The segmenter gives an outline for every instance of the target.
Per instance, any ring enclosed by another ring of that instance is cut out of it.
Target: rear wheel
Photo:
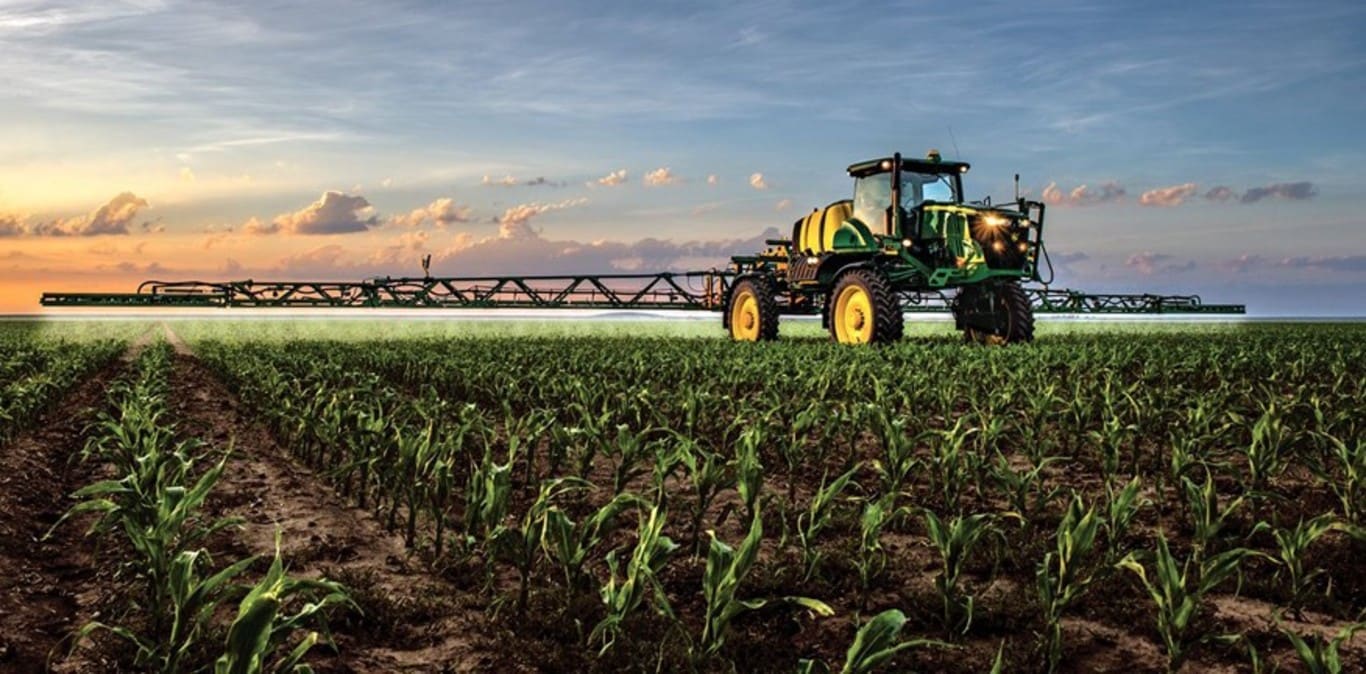
[[[965,341],[987,345],[1002,345],[1032,341],[1034,334],[1034,320],[1031,302],[1017,282],[964,287],[960,290],[954,305],[954,312],[959,328],[963,330]]]
[[[771,281],[763,277],[752,277],[737,281],[731,292],[725,320],[726,325],[732,338],[737,341],[768,341],[777,339],[779,319],[777,302]]]
[[[846,344],[889,343],[899,340],[904,332],[904,320],[898,299],[890,285],[882,275],[870,269],[855,269],[842,274],[837,281],[827,303],[828,323],[833,338],[838,342]]]

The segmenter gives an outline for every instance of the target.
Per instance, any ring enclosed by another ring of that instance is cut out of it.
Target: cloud
[[[719,181],[718,175],[713,174],[707,175],[706,181],[709,186],[714,186],[718,185]]]
[[[662,167],[646,174],[643,179],[644,185],[653,187],[677,184],[681,182],[681,178],[672,172],[670,168],[666,167]]]
[[[21,235],[27,233],[27,228],[23,218],[16,215],[12,215],[0,214],[0,238],[16,237]]]
[[[180,179],[184,182],[192,183],[196,181],[196,177],[193,171],[188,167],[182,167],[179,173]]]
[[[1173,258],[1171,255],[1148,252],[1141,252],[1130,255],[1124,262],[1125,266],[1132,268],[1144,275],[1151,275],[1157,270],[1157,265]]]
[[[1140,204],[1146,206],[1171,207],[1178,206],[1197,192],[1197,186],[1194,182],[1179,185],[1153,189],[1142,193],[1139,200]]]
[[[141,210],[150,207],[147,201],[129,192],[123,192],[87,216],[80,216],[40,223],[29,230],[31,234],[41,236],[75,236],[126,235],[130,233],[129,227],[134,221]]]
[[[792,203],[790,199],[782,199],[775,204],[775,211],[781,211],[785,210],[790,207]]]
[[[1072,252],[1070,253],[1050,254],[1049,258],[1051,262],[1060,266],[1065,266],[1090,259],[1086,252]]]
[[[484,175],[480,183],[484,186],[513,187],[517,185],[519,181],[511,175],[506,175],[501,178],[493,178],[488,175]]]
[[[529,221],[536,216],[549,212],[578,206],[587,203],[587,199],[582,197],[555,203],[538,203],[520,204],[507,209],[503,214],[493,220],[499,227],[498,238],[506,240],[513,239],[532,238],[538,236],[530,227]]]
[[[1366,272],[1366,255],[1318,256],[1305,256],[1285,257],[1278,260],[1255,254],[1245,254],[1238,257],[1217,262],[1217,266],[1224,271],[1241,274],[1257,270],[1265,270],[1275,268],[1295,270],[1305,270],[1350,273]]]
[[[757,190],[764,190],[769,188],[762,173],[755,172],[749,177],[749,183],[751,187]]]
[[[1231,188],[1224,186],[1216,186],[1207,191],[1203,196],[1204,199],[1212,201],[1223,202],[1227,202],[1235,196],[1235,192]]]
[[[395,216],[391,222],[396,226],[413,228],[421,226],[429,222],[437,226],[442,227],[471,221],[471,207],[455,203],[452,198],[439,198],[427,205],[413,210],[408,214]]]
[[[245,234],[252,235],[264,235],[277,233],[280,229],[280,225],[276,222],[268,223],[264,223],[254,216],[242,225],[242,230]]]
[[[1291,200],[1307,200],[1317,195],[1317,190],[1311,182],[1279,183],[1248,189],[1239,200],[1243,203],[1254,203],[1263,199],[1272,198]]]
[[[1278,266],[1295,269],[1313,269],[1344,272],[1366,272],[1366,255],[1350,255],[1346,256],[1289,257],[1278,261]]]
[[[377,224],[379,218],[372,214],[372,206],[363,196],[346,194],[335,191],[328,191],[316,202],[294,213],[281,214],[274,219],[272,224],[280,231],[293,234],[310,235],[340,234],[362,232]]]
[[[386,188],[390,188],[393,184],[392,178],[386,177],[380,181],[381,187]]]
[[[586,184],[590,186],[618,186],[624,184],[627,178],[627,172],[624,168],[616,171],[611,172],[604,176]]]
[[[1097,189],[1084,184],[1073,189],[1069,192],[1064,192],[1055,182],[1051,182],[1043,189],[1042,196],[1044,202],[1053,205],[1074,205],[1081,206],[1108,203],[1122,200],[1127,193],[1126,189],[1116,182],[1112,181],[1101,184]]]
[[[1265,267],[1268,263],[1267,259],[1259,255],[1254,255],[1244,254],[1238,257],[1226,260],[1216,263],[1219,268],[1225,271],[1241,274],[1258,267]]]

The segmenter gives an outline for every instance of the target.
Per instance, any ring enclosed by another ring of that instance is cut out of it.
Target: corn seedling
[[[1107,563],[1112,564],[1120,558],[1122,543],[1138,511],[1149,503],[1139,496],[1142,484],[1140,476],[1136,476],[1117,492],[1107,488],[1106,519],[1107,546],[1106,559]]]
[[[655,611],[672,617],[672,611],[656,576],[679,546],[662,533],[666,518],[664,511],[657,505],[649,509],[648,516],[642,514],[637,542],[622,576],[618,576],[619,569],[615,550],[605,557],[609,568],[609,581],[599,592],[608,613],[592,630],[589,640],[601,643],[600,655],[610,649],[621,631],[621,626],[628,616],[634,612],[646,598],[647,593],[652,594]]]
[[[716,654],[725,643],[726,635],[732,620],[741,613],[761,608],[770,602],[765,599],[739,600],[738,593],[757,556],[763,533],[762,515],[757,511],[752,519],[748,534],[736,550],[711,534],[711,541],[703,581],[703,593],[705,608],[703,628],[700,639],[701,655],[708,656]],[[792,596],[784,597],[781,601],[801,606],[824,616],[833,615],[833,609],[816,599]]]
[[[935,583],[943,602],[943,622],[946,630],[962,634],[970,628],[974,610],[974,598],[970,595],[962,593],[959,584],[965,562],[983,536],[995,532],[990,515],[982,514],[967,516],[957,515],[947,522],[941,521],[932,511],[924,510],[924,518],[930,539],[939,553],[941,560],[941,569]]]
[[[547,554],[562,569],[567,587],[571,592],[586,585],[589,575],[583,570],[590,556],[613,529],[617,517],[626,509],[646,505],[640,497],[629,493],[622,493],[615,496],[580,523],[576,523],[558,506],[550,506],[545,512],[542,522],[541,543]]]
[[[1272,532],[1277,544],[1277,555],[1275,559],[1279,563],[1278,578],[1283,572],[1286,577],[1290,594],[1289,608],[1298,620],[1305,599],[1312,589],[1313,580],[1323,573],[1322,569],[1307,569],[1305,560],[1309,547],[1326,533],[1344,528],[1332,514],[1324,514],[1306,521],[1301,520],[1292,528],[1275,528]]]
[[[878,614],[863,624],[857,632],[854,641],[847,650],[841,674],[869,674],[883,667],[902,651],[930,646],[952,647],[947,643],[926,639],[901,640],[901,632],[907,620],[903,612],[897,609],[889,609]],[[801,660],[798,669],[799,674],[813,674],[830,672],[830,668],[822,661]]]
[[[1074,496],[1055,534],[1055,550],[1047,553],[1036,571],[1036,585],[1040,601],[1044,611],[1045,632],[1044,641],[1048,672],[1056,671],[1062,657],[1062,617],[1067,608],[1085,592],[1094,578],[1094,570],[1089,563],[1101,521],[1093,507],[1084,509],[1080,496]]]
[[[1119,562],[1119,567],[1130,571],[1137,576],[1153,602],[1156,610],[1156,624],[1167,654],[1169,672],[1178,670],[1194,644],[1209,639],[1210,635],[1193,635],[1189,631],[1202,609],[1205,594],[1239,572],[1242,561],[1253,552],[1242,548],[1233,549],[1205,558],[1196,556],[1195,552],[1180,564],[1170,552],[1165,534],[1159,534],[1154,561],[1154,574],[1151,578],[1144,566],[1131,554]]]
[[[797,525],[798,539],[802,549],[803,564],[805,569],[803,579],[809,579],[814,575],[823,555],[816,545],[816,539],[828,523],[833,513],[834,504],[860,467],[856,465],[827,484],[825,476],[805,512],[798,516]]]
[[[763,442],[764,434],[760,426],[754,426],[742,432],[737,443],[734,465],[736,478],[736,488],[741,497],[746,509],[746,518],[753,520],[758,510],[759,500],[762,494],[764,478],[764,467],[760,458],[759,447]]]
[[[1221,507],[1218,500],[1218,494],[1212,477],[1207,471],[1204,481],[1198,485],[1188,478],[1182,478],[1183,489],[1186,497],[1185,504],[1190,517],[1193,534],[1193,554],[1196,561],[1211,551],[1228,519],[1244,503],[1245,497],[1241,496],[1232,500],[1225,506]]]
[[[279,552],[279,538],[277,533],[275,556],[267,573],[247,594],[240,603],[236,617],[229,627],[224,652],[215,663],[214,674],[255,674],[265,671],[280,672],[311,671],[300,663],[305,654],[321,640],[319,629],[326,633],[326,610],[338,606],[348,606],[358,611],[342,585],[325,579],[315,580],[292,578],[286,573]],[[308,630],[303,638],[283,657],[275,658],[275,654],[298,630]],[[290,606],[303,603],[297,610],[290,612]]]
[[[1277,620],[1278,627],[1291,643],[1301,662],[1311,674],[1342,674],[1345,670],[1340,648],[1345,643],[1351,641],[1356,633],[1366,628],[1366,623],[1356,623],[1342,628],[1330,639],[1324,639],[1317,635],[1312,635],[1307,639],[1288,629]]]

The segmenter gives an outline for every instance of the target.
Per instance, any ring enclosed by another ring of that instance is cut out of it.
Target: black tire
[[[1031,342],[1034,337],[1034,317],[1031,303],[1018,283],[1011,282],[985,286],[972,286],[961,289],[955,307],[955,312],[966,341],[987,345],[1003,345]],[[966,318],[961,313],[972,307],[979,308],[975,317]],[[995,307],[995,311],[989,313],[981,311],[980,307],[988,304]]]
[[[839,324],[841,320],[839,300],[849,288],[857,288],[866,294],[871,307],[871,332],[865,342],[875,344],[889,344],[900,340],[904,333],[904,319],[899,299],[890,284],[882,274],[872,269],[856,268],[845,272],[839,276],[826,302],[826,323],[832,337],[836,342],[855,343],[840,339]]]
[[[753,276],[740,279],[732,286],[723,315],[723,324],[734,341],[772,341],[778,339],[779,329],[779,310],[773,281],[765,276]],[[755,301],[755,314],[750,316],[737,316],[740,303],[744,302],[746,297],[753,297]],[[737,318],[741,321],[738,325]]]

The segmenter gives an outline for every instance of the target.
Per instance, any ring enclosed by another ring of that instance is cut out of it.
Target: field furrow
[[[201,439],[217,450],[231,450],[230,461],[207,506],[214,515],[243,518],[243,525],[219,542],[230,557],[271,554],[278,533],[281,552],[291,572],[303,577],[325,577],[344,582],[358,601],[362,613],[351,612],[330,625],[341,657],[328,658],[324,648],[315,652],[315,666],[322,671],[388,672],[393,671],[438,671],[448,662],[454,671],[487,671],[491,665],[475,627],[482,614],[469,601],[473,597],[425,568],[425,563],[405,549],[401,538],[387,533],[371,514],[346,502],[322,479],[288,455],[262,425],[251,420],[233,394],[192,355],[180,353],[171,374],[172,411],[187,436]]]

